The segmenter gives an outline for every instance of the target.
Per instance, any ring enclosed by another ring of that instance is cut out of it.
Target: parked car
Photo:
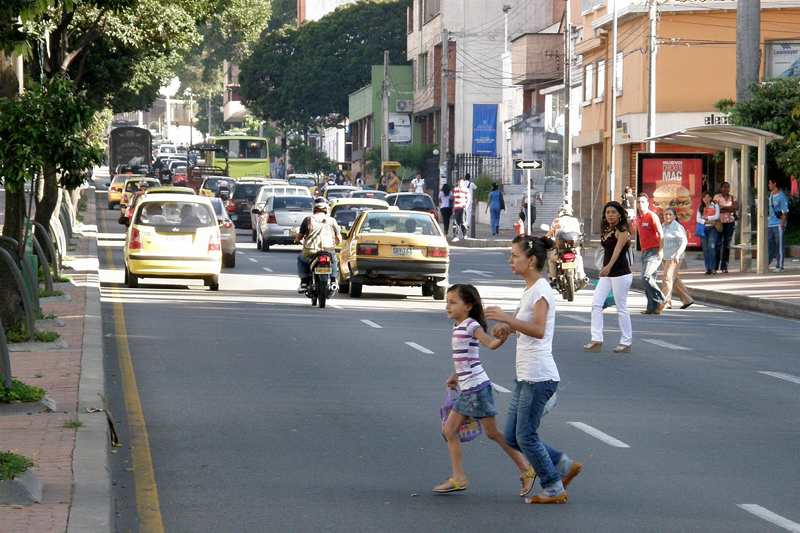
[[[385,199],[390,206],[396,206],[402,210],[410,210],[431,213],[438,222],[439,218],[439,213],[432,199],[428,194],[424,193],[403,192],[399,193],[388,194]]]
[[[388,194],[387,192],[378,190],[370,189],[364,189],[351,192],[350,197],[353,198],[358,198],[377,199],[384,200]]]
[[[251,219],[252,237],[252,241],[256,243],[256,228],[258,227],[260,218],[270,196],[311,196],[311,192],[307,187],[300,185],[289,185],[285,182],[278,184],[272,184],[261,187],[252,207],[250,215]]]
[[[270,196],[265,206],[257,228],[257,248],[263,251],[268,251],[273,244],[294,244],[293,230],[300,226],[303,220],[313,213],[313,199],[309,196],[295,196]]]
[[[222,267],[231,268],[235,267],[236,255],[236,229],[225,209],[222,199],[214,196],[211,201],[218,224],[220,232],[222,255]]]
[[[230,198],[226,203],[226,209],[232,221],[237,228],[252,229],[252,225],[250,213],[259,191],[266,183],[265,181],[244,181],[238,180],[233,190]]]

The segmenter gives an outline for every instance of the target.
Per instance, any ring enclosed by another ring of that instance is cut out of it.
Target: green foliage
[[[0,403],[36,402],[42,400],[45,396],[45,391],[38,387],[28,385],[16,379],[12,379],[12,385],[9,390],[0,385]],[[1,465],[3,460],[0,460]],[[0,479],[3,479],[1,474]]]
[[[383,64],[383,50],[389,50],[391,64],[405,64],[406,31],[403,23],[407,1],[387,1],[365,0],[340,8],[318,21],[306,23],[298,29],[286,26],[264,34],[255,47],[251,56],[241,64],[240,83],[244,102],[256,115],[264,119],[301,127],[338,123],[348,110],[348,95],[369,82],[371,75],[370,65]]]
[[[212,128],[211,135],[216,134],[222,131],[224,115],[220,108],[222,106],[223,98],[222,94],[217,94],[212,96],[211,101],[211,118]],[[196,127],[202,132],[208,133],[208,107],[206,99],[198,102],[198,110],[195,114],[196,123]]]
[[[36,331],[31,340],[31,335],[26,330],[22,324],[18,324],[5,330],[7,342],[11,344],[18,343],[27,342],[32,340],[36,342],[54,342],[61,337],[58,333],[47,331]]]
[[[8,480],[12,480],[23,473],[34,465],[33,461],[24,456],[9,452],[0,452],[0,481]]]
[[[390,143],[390,160],[394,160],[400,162],[402,166],[419,172],[423,170],[426,160],[432,156],[435,145],[424,145],[420,144],[404,145],[395,145]]]
[[[271,31],[286,25],[292,25],[296,24],[297,18],[297,0],[272,0],[272,15],[268,24],[268,30]]]
[[[326,154],[318,150],[314,147],[301,141],[291,141],[289,148],[290,159],[295,168],[295,172],[302,173],[331,172],[336,169],[335,164],[328,158]]]
[[[67,429],[77,429],[83,426],[83,424],[80,420],[74,419],[76,420],[69,420],[64,422],[63,427]]]
[[[753,87],[752,98],[746,102],[735,103],[730,100],[720,100],[716,105],[720,111],[729,113],[733,124],[763,129],[781,135],[784,139],[767,144],[767,155],[768,175],[787,181],[786,177],[792,175],[800,176],[800,80],[796,78],[786,78]]]
[[[489,194],[492,188],[494,181],[490,176],[482,175],[475,180],[476,189],[475,194],[476,198],[480,201],[487,202]]]

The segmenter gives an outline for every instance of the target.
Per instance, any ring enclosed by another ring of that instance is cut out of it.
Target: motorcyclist
[[[331,187],[336,185],[336,178],[335,174],[332,173],[328,175],[328,176],[322,187],[322,193],[324,194],[327,189]]]
[[[308,287],[311,274],[310,269],[310,264],[314,256],[321,251],[331,252],[332,260],[332,290],[336,289],[337,272],[338,268],[335,246],[341,241],[341,230],[336,220],[328,215],[328,201],[321,197],[314,200],[313,215],[304,218],[295,241],[303,243],[303,249],[298,256],[297,263],[298,274],[301,280],[298,292],[303,294]]]
[[[573,216],[572,207],[568,204],[564,204],[553,221],[547,233],[548,238],[555,240],[558,245],[559,240],[563,240],[563,235],[572,233],[576,236],[574,244],[574,248],[576,256],[576,283],[585,285],[589,283],[584,270],[581,244],[583,236],[579,220]],[[557,262],[559,246],[557,246],[548,251],[548,274],[551,284],[555,282],[555,275],[557,267]]]

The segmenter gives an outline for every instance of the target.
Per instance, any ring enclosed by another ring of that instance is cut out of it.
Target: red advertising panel
[[[663,211],[670,206],[675,209],[679,221],[686,229],[689,240],[689,246],[700,246],[700,239],[695,236],[696,212],[700,203],[704,172],[706,168],[706,158],[700,154],[639,154],[638,168],[639,172],[639,191],[645,192],[651,200],[651,207],[663,221]]]

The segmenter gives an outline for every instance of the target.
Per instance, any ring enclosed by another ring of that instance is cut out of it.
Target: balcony
[[[514,83],[518,85],[529,86],[544,86],[561,81],[563,77],[563,54],[564,40],[562,34],[546,33],[523,34],[512,42],[512,71]]]

